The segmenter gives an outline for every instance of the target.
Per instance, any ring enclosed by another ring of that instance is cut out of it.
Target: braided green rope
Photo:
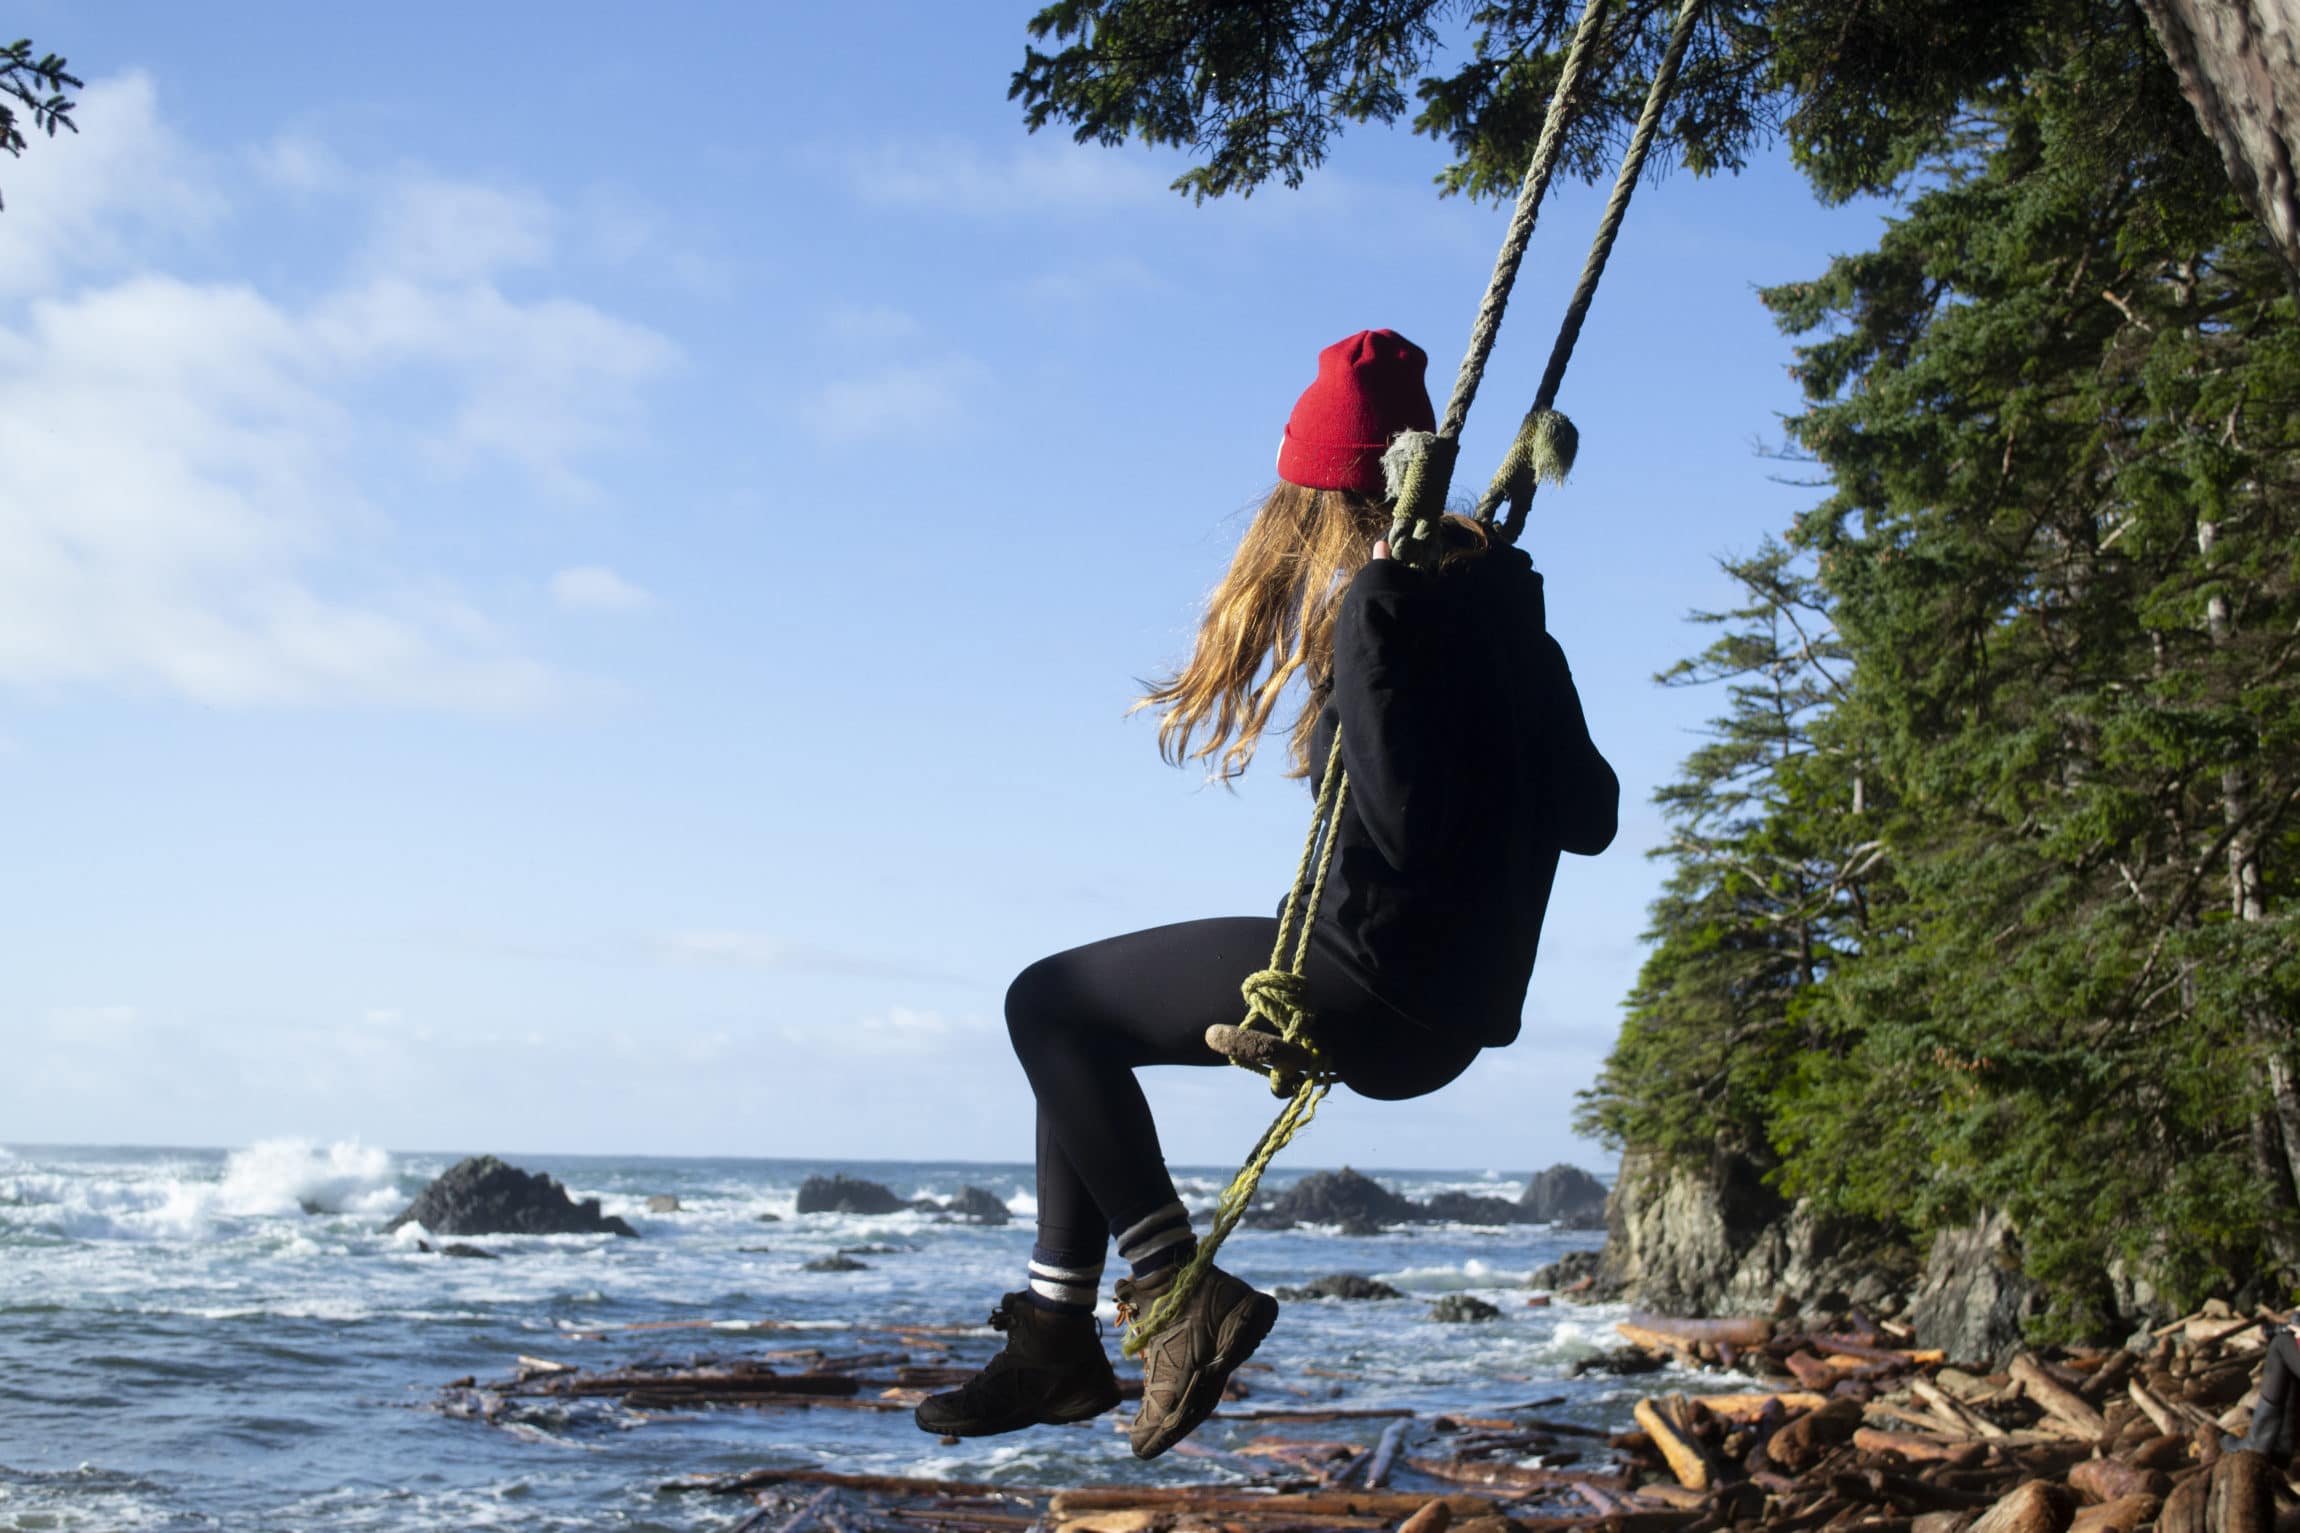
[[[1652,79],[1646,99],[1556,339],[1526,422],[1530,428],[1539,417],[1556,416],[1552,407],[1655,136],[1663,110],[1672,92],[1697,19],[1707,0],[1682,0],[1663,56]],[[1476,517],[1490,526],[1501,500],[1510,500],[1510,512],[1500,529],[1503,539],[1514,543],[1524,527],[1539,476],[1528,472],[1511,473],[1514,452],[1479,501]]]

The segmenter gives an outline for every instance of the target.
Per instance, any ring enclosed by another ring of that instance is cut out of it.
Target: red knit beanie
[[[1361,331],[1320,351],[1317,378],[1300,396],[1286,426],[1276,468],[1282,480],[1308,488],[1350,490],[1378,498],[1385,491],[1380,459],[1393,437],[1403,430],[1434,431],[1436,418],[1423,381],[1427,358],[1422,349],[1391,330]]]

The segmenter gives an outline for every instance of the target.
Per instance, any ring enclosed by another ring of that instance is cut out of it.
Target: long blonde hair
[[[1191,659],[1172,677],[1152,685],[1136,706],[1160,709],[1160,755],[1175,764],[1204,759],[1225,782],[1244,773],[1289,683],[1301,675],[1308,692],[1291,726],[1291,775],[1306,775],[1314,722],[1331,686],[1334,625],[1348,580],[1370,559],[1373,542],[1390,526],[1391,505],[1347,490],[1317,490],[1282,482],[1264,500],[1207,605]],[[1446,517],[1443,565],[1484,552],[1488,536],[1474,520]]]

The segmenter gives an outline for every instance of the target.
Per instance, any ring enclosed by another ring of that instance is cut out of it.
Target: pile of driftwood
[[[1838,1528],[1883,1533],[2016,1533],[2267,1533],[2300,1529],[2300,1497],[2279,1466],[2223,1440],[2249,1426],[2266,1335],[2259,1321],[2215,1305],[2153,1331],[2147,1350],[2075,1350],[2050,1358],[2023,1351],[2003,1371],[1980,1373],[1951,1366],[1891,1325],[1860,1322],[1833,1332],[1781,1331],[1764,1321],[1648,1321],[1619,1327],[1630,1342],[1688,1363],[1739,1369],[1793,1387],[1720,1394],[1672,1393],[1638,1402],[1636,1431],[1615,1438],[1634,1477],[1670,1486],[1692,1517],[1681,1533],[1744,1526],[1788,1530]]]
[[[943,1527],[967,1533],[1277,1533],[1290,1529],[1398,1529],[1413,1533],[1708,1533],[1759,1529],[1939,1533],[2300,1533],[2300,1499],[2284,1470],[2223,1440],[2248,1426],[2265,1336],[2256,1319],[2213,1306],[2153,1331],[2146,1349],[2021,1353],[1995,1373],[1951,1366],[1898,1327],[1853,1316],[1833,1329],[1811,1332],[1753,1320],[1639,1320],[1618,1327],[1631,1347],[1665,1361],[1750,1375],[1753,1387],[1671,1391],[1638,1401],[1634,1428],[1614,1433],[1544,1415],[1561,1397],[1455,1415],[1263,1402],[1301,1392],[1250,1364],[1208,1427],[1175,1448],[1176,1461],[1223,1474],[1224,1483],[1037,1488],[790,1467],[679,1481],[665,1489],[744,1497],[753,1504],[727,1533],[848,1533],[861,1528]],[[536,1434],[589,1406],[631,1417],[708,1406],[902,1410],[969,1375],[972,1354],[996,1344],[980,1327],[895,1326],[840,1332],[846,1351],[811,1345],[644,1361],[595,1370],[528,1356],[509,1380],[449,1386],[449,1412]],[[695,1324],[717,1334],[788,1330],[771,1322]],[[1073,1430],[1123,1428],[1122,1414]]]

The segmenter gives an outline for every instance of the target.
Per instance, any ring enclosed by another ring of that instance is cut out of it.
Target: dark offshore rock
[[[1561,1162],[1533,1175],[1517,1203],[1527,1219],[1574,1228],[1598,1228],[1603,1224],[1607,1194],[1604,1185],[1586,1170]]]
[[[1592,1372],[1624,1376],[1656,1372],[1667,1366],[1668,1360],[1664,1355],[1629,1345],[1576,1360],[1569,1373],[1576,1378]]]
[[[634,1238],[637,1232],[619,1217],[603,1215],[596,1197],[575,1203],[555,1177],[525,1172],[490,1155],[465,1158],[435,1180],[401,1213],[384,1226],[387,1232],[414,1221],[433,1234],[533,1234],[608,1233]]]
[[[834,1212],[870,1215],[894,1213],[910,1206],[883,1185],[865,1179],[848,1177],[842,1173],[831,1177],[811,1176],[805,1179],[798,1193],[796,1209],[798,1213]]]
[[[802,1271],[829,1273],[867,1270],[867,1264],[842,1254],[834,1254],[811,1260],[803,1264]]]
[[[1308,1176],[1277,1198],[1270,1207],[1269,1218],[1300,1223],[1328,1223],[1348,1225],[1355,1221],[1360,1229],[1378,1230],[1383,1225],[1414,1222],[1424,1214],[1421,1207],[1347,1167],[1337,1171],[1319,1171]]]
[[[2020,1271],[2021,1248],[2017,1232],[2002,1214],[1990,1211],[1968,1225],[1938,1232],[1933,1239],[1908,1315],[1919,1346],[1943,1348],[1950,1357],[2002,1366],[2021,1341],[2023,1323],[2037,1311],[2041,1296],[2037,1285]]]
[[[1006,1203],[985,1189],[968,1185],[949,1201],[945,1209],[950,1214],[964,1217],[982,1225],[1006,1225],[1012,1217]]]
[[[1594,1285],[1601,1265],[1602,1253],[1598,1248],[1564,1253],[1555,1261],[1534,1270],[1526,1280],[1529,1288],[1569,1291],[1586,1282]]]
[[[1502,1318],[1502,1310],[1489,1302],[1465,1293],[1446,1294],[1433,1304],[1428,1317],[1431,1321],[1443,1323],[1469,1323],[1495,1321]]]
[[[1354,1301],[1405,1298],[1405,1293],[1387,1284],[1353,1272],[1322,1276],[1301,1287],[1280,1287],[1275,1292],[1276,1298],[1286,1302],[1297,1302],[1329,1298]]]
[[[1454,1222],[1485,1225],[1505,1225],[1536,1222],[1536,1218],[1517,1203],[1504,1199],[1477,1195],[1456,1191],[1446,1191],[1435,1194],[1422,1205],[1422,1217],[1434,1222]]]
[[[468,1243],[454,1242],[436,1250],[428,1241],[418,1240],[417,1245],[419,1252],[426,1254],[435,1254],[449,1258],[500,1260],[498,1255]]]

